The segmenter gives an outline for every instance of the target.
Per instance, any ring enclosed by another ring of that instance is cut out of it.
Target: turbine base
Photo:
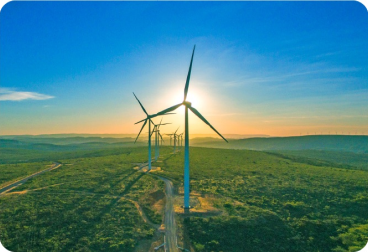
[[[193,206],[185,207],[186,206],[181,206],[181,208],[185,209],[189,209],[194,208]]]
[[[184,216],[189,216],[190,214],[190,209],[194,208],[191,206],[187,207],[183,206],[180,206],[183,208],[184,212]]]

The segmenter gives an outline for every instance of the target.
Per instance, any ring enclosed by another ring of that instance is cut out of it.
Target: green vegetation
[[[367,146],[365,137],[341,137],[341,145],[333,149],[337,138],[323,139],[310,136],[302,138],[237,140],[238,145],[243,149],[247,140],[254,146],[264,148],[273,153],[245,150],[191,148],[191,190],[210,198],[214,208],[223,213],[210,217],[187,217],[182,222],[193,246],[199,251],[357,251],[368,242],[368,195]],[[161,224],[163,216],[156,203],[164,198],[164,183],[159,179],[134,170],[135,163],[147,161],[147,147],[132,146],[131,139],[100,138],[96,136],[90,138],[78,137],[62,138],[44,136],[32,140],[31,137],[17,137],[13,139],[0,139],[0,169],[1,173],[0,186],[47,168],[53,162],[60,162],[62,166],[33,178],[0,198],[0,240],[11,251],[134,251],[141,239],[152,239],[155,230],[151,224]],[[171,178],[176,188],[182,187],[183,175],[183,152],[173,155],[168,155],[173,148],[161,148],[162,162],[152,165],[161,167],[164,172],[159,174]],[[326,141],[319,150],[313,148],[319,144],[317,140]],[[296,146],[296,139],[302,140],[300,146]],[[290,149],[276,149],[289,145]],[[197,142],[205,144],[207,140]],[[138,210],[143,209],[143,216]],[[144,215],[149,220],[145,223]]]
[[[12,183],[13,182],[37,172],[45,169],[49,167],[52,163],[50,162],[37,162],[35,163],[30,163],[14,164],[6,165],[0,164],[1,177],[0,178],[0,188]]]
[[[281,154],[286,158],[290,158],[295,160],[299,162],[310,163],[316,165],[327,165],[351,169],[357,169],[368,170],[368,153],[358,153],[337,151],[309,150],[305,150],[301,151],[280,151],[276,153]]]
[[[344,233],[340,233],[338,237],[340,239],[341,239],[342,243],[348,247],[348,251],[350,252],[354,252],[358,251],[367,244],[368,238],[368,224],[365,224],[361,225],[354,225],[354,227],[350,228]],[[339,251],[345,251],[343,248],[339,247],[334,250],[334,251],[338,252]],[[346,230],[346,227],[342,228]]]
[[[151,225],[145,222],[138,209],[137,204],[141,206],[144,213],[152,223],[161,224],[163,218],[162,213],[156,210],[151,206],[156,202],[152,195],[163,194],[164,183],[156,178],[137,171],[132,163],[147,160],[147,148],[125,148],[123,149],[111,149],[83,152],[81,157],[70,159],[60,159],[61,167],[32,178],[22,185],[14,189],[11,194],[6,194],[0,197],[0,238],[3,245],[13,251],[133,251],[141,239],[151,239],[155,231]],[[28,167],[36,167],[42,163],[28,163],[19,165],[24,168],[24,174],[28,172]],[[18,166],[14,164],[4,165],[0,168]]]
[[[1,240],[4,246],[12,251],[107,251],[131,251],[140,239],[150,238],[155,230],[144,223],[134,205],[129,201],[115,197],[98,195],[61,194],[50,193],[47,189],[37,193],[29,193],[17,196],[7,196],[0,198],[1,211],[0,216],[1,223],[0,227],[1,235]]]
[[[185,219],[184,224],[192,242],[198,251],[245,251],[250,249],[254,251],[331,251],[335,249],[340,249],[347,251],[356,244],[361,245],[359,236],[349,236],[352,241],[346,242],[342,237],[352,228],[367,224],[368,216],[368,171],[343,169],[321,165],[317,166],[298,162],[275,155],[257,151],[191,148],[190,156],[191,164],[191,190],[215,198],[213,206],[223,211],[223,215],[206,218],[192,217]],[[167,157],[162,166],[167,176],[174,179],[176,186],[182,186],[183,168],[183,153]]]
[[[81,157],[91,157],[111,155],[115,155],[131,151],[140,146],[142,146],[142,143],[133,144],[133,142],[119,142],[115,143],[97,142],[90,142],[75,144],[70,144],[74,141],[66,142],[62,145],[49,143],[32,143],[27,141],[23,141],[4,139],[0,139],[0,163],[5,164],[10,163],[14,163],[48,161],[56,161],[62,159],[67,159]],[[59,142],[56,138],[55,142]]]

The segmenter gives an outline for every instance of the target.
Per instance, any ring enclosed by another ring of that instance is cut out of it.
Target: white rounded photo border
[[[357,1],[364,5],[368,13],[368,0],[359,0]],[[0,5],[1,11],[5,4],[12,1],[6,0],[0,0]],[[5,248],[1,243],[1,240],[0,243],[0,252],[11,252]],[[356,252],[368,252],[368,241],[366,245],[364,248]],[[251,0],[254,1],[258,1],[256,0]],[[312,0],[315,1],[319,1],[317,0]],[[274,0],[272,1],[276,1],[278,0]],[[1,12],[0,10],[0,14],[1,16]],[[354,0],[349,0],[352,1]]]

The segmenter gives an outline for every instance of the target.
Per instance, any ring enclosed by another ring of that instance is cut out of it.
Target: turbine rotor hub
[[[185,101],[184,100],[183,105],[184,105],[188,107],[191,107],[191,102]]]

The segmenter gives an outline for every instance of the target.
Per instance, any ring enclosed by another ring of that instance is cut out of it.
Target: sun
[[[189,88],[186,100],[187,101],[191,103],[193,107],[197,108],[201,108],[201,105],[205,103],[205,96],[200,94],[202,94],[202,92],[201,91],[194,87],[193,88],[189,87]],[[171,92],[174,94],[171,98],[170,100],[171,104],[177,104],[183,102],[184,96],[184,89],[178,89],[174,91]],[[193,84],[192,82],[191,85]]]
[[[191,102],[192,106],[196,108],[199,107],[201,107],[202,101],[201,102],[201,97],[199,97],[198,93],[194,92],[190,92],[192,93],[188,93],[186,101]]]

